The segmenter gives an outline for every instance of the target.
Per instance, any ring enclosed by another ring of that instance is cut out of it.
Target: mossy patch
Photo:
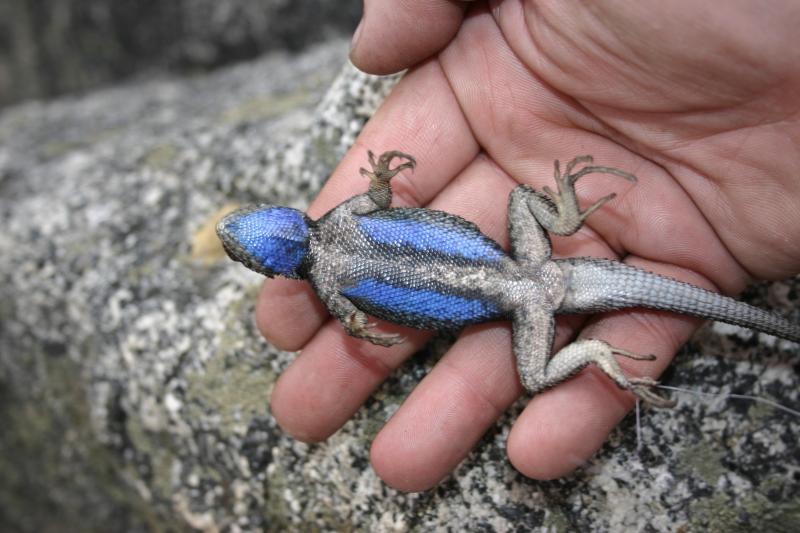
[[[221,122],[225,124],[235,124],[243,122],[265,120],[279,116],[290,110],[307,105],[311,102],[312,94],[304,91],[296,91],[291,93],[269,97],[255,98],[246,101],[225,111],[220,118]]]
[[[177,155],[178,151],[174,145],[168,144],[162,144],[154,147],[149,153],[145,155],[144,161],[146,165],[156,169],[164,169],[169,168],[170,164],[174,161]]]
[[[216,225],[223,217],[237,208],[238,204],[229,203],[224,205],[207,218],[198,230],[193,234],[191,242],[191,251],[190,256],[192,260],[205,265],[210,265],[223,260],[226,256],[220,240],[216,233]]]
[[[678,470],[678,475],[688,477],[694,475],[698,475],[710,486],[716,486],[719,478],[725,474],[727,470],[722,463],[725,454],[722,449],[715,447],[713,443],[705,442],[701,442],[687,448],[681,455],[682,460]]]
[[[737,504],[724,494],[717,493],[708,498],[699,498],[691,505],[690,526],[690,531],[704,531],[732,533],[757,531],[786,532],[797,531],[800,526],[800,502],[775,502],[759,492],[753,492],[750,496]]]
[[[187,377],[187,389],[186,394],[187,408],[202,410],[195,416],[204,417],[210,413],[220,418],[220,430],[228,434],[244,434],[253,418],[266,412],[269,397],[277,376],[268,366],[238,357],[237,347],[242,337],[242,325],[237,322],[228,327],[221,335],[219,348],[202,370]],[[230,317],[238,321],[244,312],[239,310],[237,304],[230,309]],[[249,307],[253,300],[250,291],[246,291],[239,303]]]

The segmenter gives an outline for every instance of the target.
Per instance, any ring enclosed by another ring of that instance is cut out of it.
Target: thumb
[[[364,13],[352,41],[350,59],[357,68],[369,73],[382,75],[394,73],[414,65],[434,54],[446,46],[458,31],[467,2],[455,0],[364,0]]]

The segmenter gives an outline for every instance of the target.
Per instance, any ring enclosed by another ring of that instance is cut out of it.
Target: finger
[[[434,486],[461,462],[485,432],[520,394],[521,387],[515,371],[508,325],[494,325],[469,327],[444,357],[415,389],[374,440],[370,454],[373,467],[378,475],[389,485],[400,490],[414,492],[425,490]]]
[[[432,371],[416,388],[376,437],[370,452],[372,465],[378,475],[389,485],[400,490],[411,492],[426,490],[436,485],[464,459],[485,433],[521,394],[522,390],[512,353],[510,330],[508,325],[486,324],[468,328]],[[567,328],[557,328],[556,345],[563,346],[571,335]]]
[[[350,418],[377,386],[398,366],[427,340],[428,334],[403,328],[399,330],[406,338],[406,342],[389,348],[375,346],[366,341],[348,337],[337,321],[331,319],[310,340],[299,356],[279,378],[272,395],[272,414],[284,430],[302,440],[313,441],[323,439],[335,431]],[[502,241],[507,240],[505,225],[505,198],[515,183],[483,157],[478,157],[444,189],[429,206],[467,217],[487,233]],[[502,202],[485,202],[487,189]],[[394,332],[399,328],[382,323],[377,329]]]
[[[365,0],[362,19],[353,37],[350,59],[361,70],[374,74],[390,74],[417,64],[441,50],[455,35],[463,17],[464,7],[462,2],[450,0]]]
[[[396,148],[412,155],[417,159],[417,167],[414,172],[404,171],[392,179],[393,205],[425,205],[460,171],[474,158],[478,151],[478,146],[437,63],[432,61],[405,76],[360,134],[353,149],[347,153],[308,210],[309,217],[315,219],[350,197],[367,191],[368,181],[359,174],[359,168],[365,165],[367,148],[377,152]],[[308,284],[287,280],[268,280],[262,289],[256,311],[257,324],[263,335],[276,346],[290,350],[299,349],[319,328],[328,316]]]
[[[428,333],[378,322],[377,330],[403,334],[406,342],[386,348],[346,335],[338,321],[331,319],[321,328],[279,378],[273,390],[271,400],[271,413],[283,430],[299,440],[306,442],[317,442],[323,440],[335,432],[351,418],[377,386],[385,380],[389,373],[420,348],[431,335]]]
[[[584,465],[603,444],[611,431],[630,410],[635,400],[632,394],[619,388],[597,368],[591,365],[575,377],[549,390],[534,396],[515,423],[509,435],[507,450],[512,464],[526,476],[543,480],[561,477]],[[594,320],[581,333],[580,337],[602,339],[614,346],[642,354],[653,353],[658,358],[651,362],[617,358],[627,376],[644,376],[657,377],[669,364],[678,348],[686,342],[702,321],[695,318],[653,311],[624,311],[605,315]],[[648,270],[687,281],[710,289],[714,286],[702,277],[682,269],[639,259],[630,262]]]
[[[256,303],[255,313],[256,325],[263,336],[272,344],[282,350],[293,351],[300,349],[328,318],[328,313],[324,306],[316,296],[313,289],[307,282],[280,278],[265,280]]]

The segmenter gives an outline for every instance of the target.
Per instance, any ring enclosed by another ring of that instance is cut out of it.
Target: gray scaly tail
[[[661,310],[715,320],[756,330],[796,342],[800,342],[800,327],[775,314],[716,293],[680,281],[665,277],[614,261],[585,258],[556,260],[565,274],[565,296],[558,310],[559,313],[576,313],[599,312],[637,307]]]

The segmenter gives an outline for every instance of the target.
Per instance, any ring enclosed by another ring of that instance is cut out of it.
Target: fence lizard
[[[349,334],[386,347],[404,341],[399,335],[373,332],[367,315],[414,328],[436,330],[458,329],[470,324],[498,320],[512,320],[514,351],[521,383],[533,394],[565,380],[592,362],[618,384],[655,406],[668,406],[674,403],[651,390],[657,382],[649,378],[627,378],[613,356],[652,361],[655,356],[632,353],[596,339],[582,339],[569,344],[551,357],[555,313],[590,313],[635,307],[657,309],[736,324],[800,343],[800,327],[769,312],[704,289],[614,261],[594,258],[551,259],[551,245],[546,232],[566,236],[575,233],[589,215],[615,196],[610,193],[583,211],[578,205],[574,187],[576,180],[590,173],[608,173],[635,182],[635,176],[615,168],[592,165],[592,156],[577,157],[567,164],[563,175],[555,161],[556,192],[545,186],[542,193],[522,184],[510,194],[508,209],[511,249],[509,254],[468,220],[448,213],[422,208],[390,208],[392,193],[389,181],[399,172],[416,167],[414,157],[398,151],[386,152],[376,159],[369,151],[370,170],[360,170],[371,181],[367,192],[348,199],[314,222],[299,210],[265,204],[242,208],[223,218],[216,230],[228,255],[259,274],[309,280],[322,302]],[[394,159],[404,161],[391,168]]]

